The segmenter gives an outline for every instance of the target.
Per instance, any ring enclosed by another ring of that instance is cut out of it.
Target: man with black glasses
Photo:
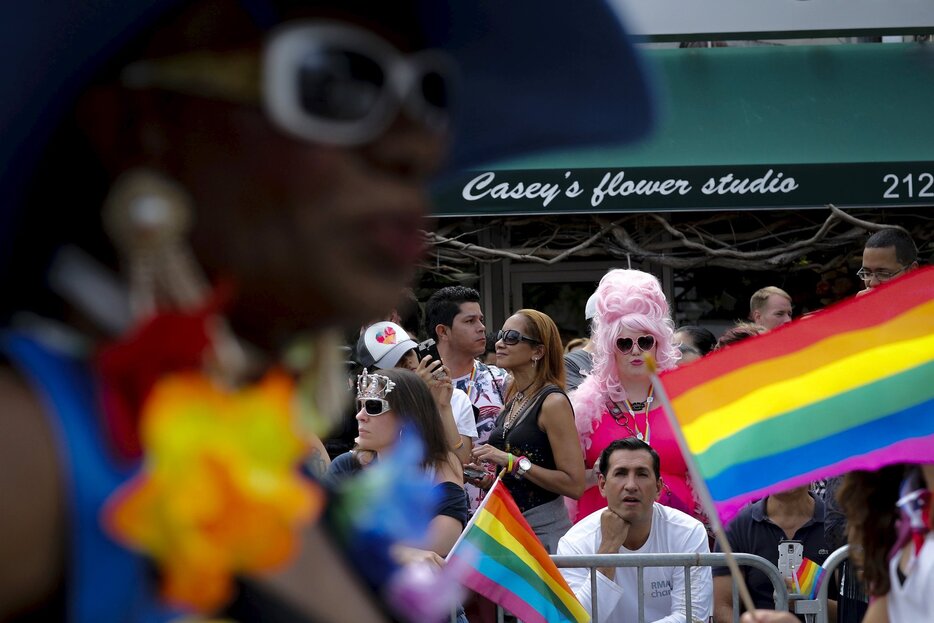
[[[870,236],[865,245],[862,258],[862,266],[857,274],[864,282],[865,288],[859,295],[867,293],[881,284],[886,282],[918,267],[917,257],[918,253],[916,245],[908,233],[904,229],[894,227],[881,229]]]

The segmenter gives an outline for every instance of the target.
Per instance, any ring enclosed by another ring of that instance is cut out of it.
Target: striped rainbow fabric
[[[818,581],[824,572],[824,568],[820,565],[804,556],[801,566],[795,572],[797,587],[798,591],[809,599],[815,599],[818,586]]]
[[[467,570],[461,580],[462,584],[498,604],[526,623],[567,622],[585,622],[591,620],[517,507],[507,489],[498,478],[449,555],[448,560],[458,559]]]
[[[734,345],[687,366],[665,373],[660,377],[689,449],[722,520],[727,523],[745,503],[765,495],[856,469],[872,470],[896,462],[934,462],[934,267],[914,271],[864,296],[852,299],[768,333]]]

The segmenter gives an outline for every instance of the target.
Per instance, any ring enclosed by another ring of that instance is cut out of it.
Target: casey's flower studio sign
[[[607,172],[590,194],[590,205],[597,208],[606,197],[640,195],[644,196],[677,194],[683,196],[690,194],[693,189],[690,181],[678,178],[650,179],[636,177],[627,179],[625,170],[615,173]],[[472,179],[464,186],[463,198],[470,202],[488,197],[496,199],[541,198],[543,207],[562,194],[561,185],[533,182],[526,184],[521,181],[511,184],[507,182],[496,182],[494,172],[485,172]],[[700,192],[706,195],[789,193],[797,189],[798,185],[792,177],[782,179],[783,173],[769,169],[762,176],[753,180],[749,178],[736,178],[732,172],[717,179],[711,176],[700,188]],[[563,191],[567,197],[575,198],[586,192],[575,180]],[[570,178],[570,171],[565,175]]]
[[[806,165],[751,165],[688,167],[633,167],[613,169],[529,170],[491,170],[466,172],[438,195],[439,215],[654,211],[701,209],[737,209],[818,207],[833,203],[839,206],[854,205],[892,206],[934,202],[934,172],[934,163],[853,163]]]

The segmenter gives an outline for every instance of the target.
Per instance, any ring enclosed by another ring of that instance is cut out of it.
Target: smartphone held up
[[[419,361],[423,360],[425,356],[431,356],[432,361],[441,361],[441,357],[438,350],[435,340],[430,338],[418,344],[416,352]]]

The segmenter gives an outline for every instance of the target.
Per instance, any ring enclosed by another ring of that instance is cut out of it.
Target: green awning
[[[506,214],[814,207],[832,203],[841,206],[879,206],[934,205],[934,46],[911,43],[666,49],[646,51],[655,66],[664,102],[661,126],[651,142],[636,146],[550,154],[507,162],[465,173],[437,195],[439,215],[483,215]]]

